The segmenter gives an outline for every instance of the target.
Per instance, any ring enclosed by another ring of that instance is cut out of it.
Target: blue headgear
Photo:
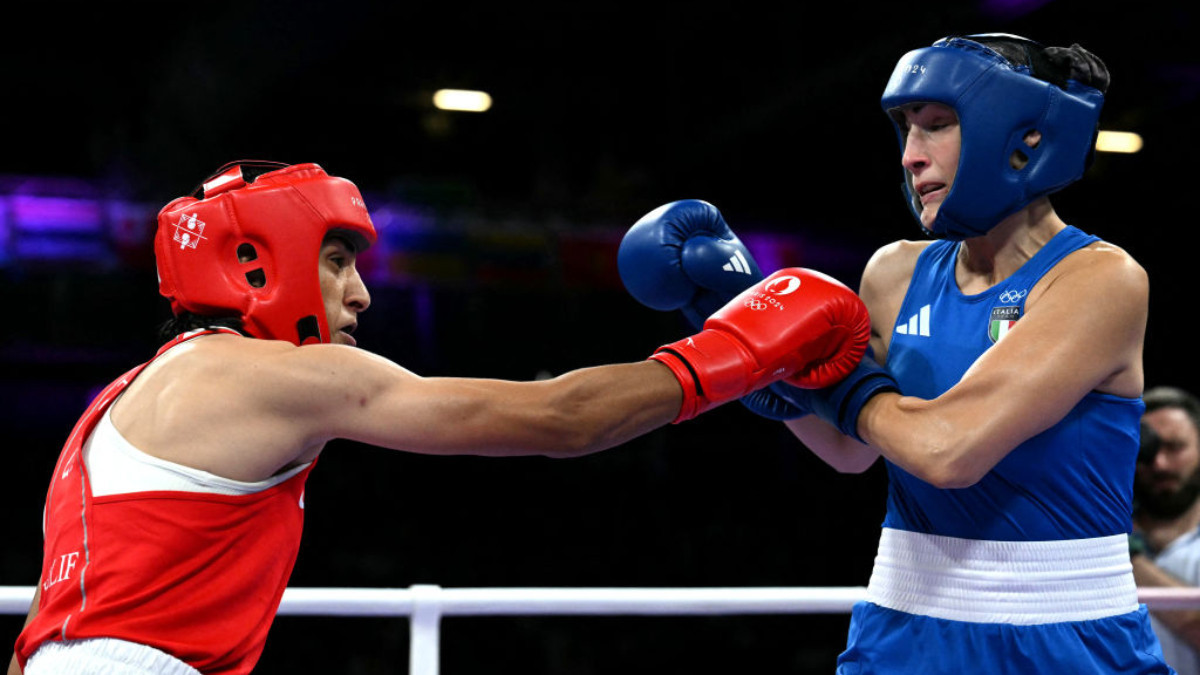
[[[979,35],[943,38],[929,47],[911,51],[900,59],[886,87],[881,102],[885,111],[916,102],[937,102],[953,108],[958,116],[961,135],[960,159],[952,186],[926,233],[936,237],[958,240],[981,235],[1037,198],[1056,191],[1079,179],[1091,160],[1104,93],[1097,89],[1065,77],[1061,85],[1038,79],[1029,65],[1014,65],[996,51],[971,38],[1003,38],[1041,49],[1040,45],[1012,35]],[[906,191],[912,211],[919,219],[921,204],[906,170]],[[1042,134],[1038,147],[1029,147],[1023,139],[1034,129]],[[1016,169],[1011,159],[1016,152],[1029,160]],[[903,151],[905,133],[897,121],[896,127]]]

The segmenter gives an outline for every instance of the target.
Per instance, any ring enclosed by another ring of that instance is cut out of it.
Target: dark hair
[[[1045,47],[1033,41],[1018,36],[1002,34],[973,35],[964,38],[983,45],[999,54],[1015,66],[1028,68],[1032,76],[1066,89],[1068,79],[1094,88],[1105,94],[1110,82],[1110,76],[1107,68],[1100,58],[1078,44],[1073,44],[1069,47]]]
[[[1143,396],[1147,413],[1166,408],[1179,409],[1185,412],[1198,431],[1200,431],[1200,399],[1189,393],[1179,388],[1163,386],[1150,389]]]
[[[244,322],[240,317],[234,316],[213,317],[197,315],[189,312],[182,312],[161,324],[158,330],[159,337],[165,342],[170,340],[183,333],[191,331],[218,327],[232,329],[248,336],[244,329]]]

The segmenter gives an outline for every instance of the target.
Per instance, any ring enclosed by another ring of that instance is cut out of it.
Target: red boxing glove
[[[830,276],[802,268],[783,268],[746,290],[710,316],[699,334],[659,348],[650,358],[668,366],[684,388],[684,402],[676,423],[780,380],[802,388],[815,389],[832,385],[850,375],[864,354],[870,337],[870,322],[866,307],[854,292]]]

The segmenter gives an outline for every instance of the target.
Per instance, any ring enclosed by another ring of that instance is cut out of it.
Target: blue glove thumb
[[[783,403],[775,404],[775,409],[791,413],[802,411],[814,414],[835,426],[844,434],[864,442],[857,429],[857,422],[863,408],[869,400],[878,394],[890,391],[899,392],[899,386],[889,371],[874,360],[873,352],[869,349],[854,371],[847,377],[837,384],[823,389],[811,390],[794,387],[783,382],[775,382],[766,389],[781,399],[791,408],[785,407]],[[755,405],[763,405],[758,400]],[[803,416],[796,415],[787,419]]]
[[[708,316],[764,276],[746,248],[727,224],[717,208],[703,200],[687,199],[668,203],[647,213],[628,230],[618,249],[618,269],[623,283],[632,296],[643,305],[661,311],[679,310],[696,329],[700,328]]]

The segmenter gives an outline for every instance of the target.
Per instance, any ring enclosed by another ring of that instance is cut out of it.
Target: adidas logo
[[[896,326],[895,333],[902,335],[910,335],[930,337],[930,316],[931,306],[927,304],[921,308],[917,313],[910,317],[906,324],[901,324]]]
[[[749,275],[752,274],[750,265],[741,251],[735,251],[734,255],[721,267],[725,271],[730,271]]]

